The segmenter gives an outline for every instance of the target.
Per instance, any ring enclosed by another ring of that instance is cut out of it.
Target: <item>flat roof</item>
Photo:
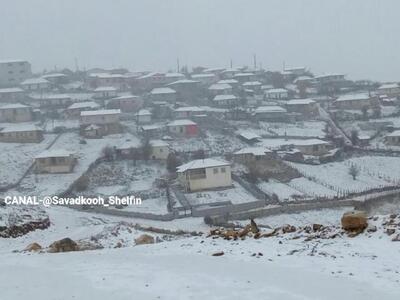
[[[229,166],[230,164],[231,163],[225,161],[209,158],[205,159],[202,159],[194,160],[181,166],[177,167],[177,172],[184,172],[188,170],[198,169],[216,167],[225,166]]]
[[[110,109],[108,110],[103,110],[87,111],[83,111],[81,112],[81,116],[86,116],[103,115],[119,114],[121,113],[120,109]]]
[[[49,149],[51,150],[46,150],[40,153],[39,155],[35,156],[35,158],[41,158],[58,157],[68,157],[74,153],[63,149]]]

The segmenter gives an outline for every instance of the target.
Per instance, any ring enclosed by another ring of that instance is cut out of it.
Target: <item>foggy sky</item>
[[[266,69],[281,70],[284,61],[287,66],[306,66],[316,73],[343,72],[351,79],[400,80],[400,16],[400,1],[340,0],[329,1],[315,0],[247,0],[86,0],[0,0],[0,59],[19,58],[30,60],[34,71],[67,67],[75,69],[75,57],[80,69],[96,67],[127,67],[132,70],[155,70],[159,71],[176,70],[176,58],[179,57],[181,65],[217,67],[228,67],[232,58],[234,66],[253,65],[253,54],[257,54],[257,60]]]

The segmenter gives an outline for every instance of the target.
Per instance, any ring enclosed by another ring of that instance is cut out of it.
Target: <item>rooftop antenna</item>
[[[177,58],[177,73],[181,72],[180,71],[180,65],[179,58]]]
[[[257,67],[257,61],[256,54],[253,55],[254,68],[256,71]]]
[[[285,61],[283,61],[283,70],[284,72],[286,67],[285,66]]]
[[[232,70],[233,66],[233,61],[234,60],[230,59],[230,67]]]

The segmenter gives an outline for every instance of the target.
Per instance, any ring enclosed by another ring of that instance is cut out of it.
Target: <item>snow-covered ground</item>
[[[400,254],[398,245],[383,233],[363,234],[354,238],[340,237],[333,239],[306,242],[302,239],[293,239],[291,235],[256,240],[249,238],[244,241],[228,241],[221,239],[182,236],[151,245],[134,246],[133,239],[141,232],[136,230],[127,231],[120,226],[122,218],[109,217],[76,211],[64,208],[49,208],[48,212],[52,221],[52,226],[45,230],[32,232],[16,239],[0,239],[0,282],[1,298],[17,300],[27,299],[58,300],[95,298],[100,300],[113,299],[117,300],[138,299],[248,299],[298,300],[321,299],[327,300],[348,299],[397,299],[400,292],[400,262],[394,258]],[[35,254],[12,252],[24,249],[29,243],[37,242],[45,247],[55,240],[67,237],[77,240],[99,235],[110,239],[107,249],[54,254],[49,253]],[[296,215],[285,215],[256,220],[259,224],[272,225],[290,224],[303,225],[306,221],[337,225],[343,210],[324,210]],[[126,248],[112,249],[113,245],[123,238]],[[225,255],[216,258],[210,254],[223,250]],[[192,227],[197,227],[197,219],[188,219]],[[160,226],[167,223],[153,221]]]
[[[100,157],[103,149],[107,146],[113,146],[119,143],[124,135],[111,135],[101,139],[87,139],[85,144],[80,143],[81,137],[76,133],[65,133],[61,135],[50,149],[60,149],[73,152],[77,158],[77,163],[72,173],[66,174],[38,174],[30,173],[23,179],[19,187],[14,190],[7,191],[6,195],[33,195],[37,196],[56,195],[68,188],[68,187],[73,181],[77,179],[86,171],[90,164]]]
[[[380,156],[372,157],[355,158],[341,162],[337,162],[319,165],[311,165],[296,163],[290,163],[290,165],[297,169],[302,175],[336,192],[360,192],[375,188],[391,185],[393,185],[393,180],[390,178],[396,178],[396,172],[389,174],[383,174],[389,172],[399,163],[395,161],[393,166],[388,168],[387,167],[385,172],[381,167],[381,165],[389,165],[390,161],[394,161],[389,158]],[[359,174],[354,181],[352,177],[349,173],[349,168],[354,163],[359,171]],[[363,165],[359,164],[362,162],[366,163]],[[371,164],[367,162],[371,159]]]
[[[208,204],[206,203],[224,202],[229,201],[233,204],[237,204],[255,201],[257,201],[257,199],[249,193],[238,183],[234,182],[232,188],[225,189],[216,191],[202,191],[190,193],[186,193],[185,195],[189,202],[193,205]]]
[[[322,121],[303,121],[305,122],[287,123],[264,122],[260,122],[260,126],[262,129],[262,131],[257,131],[257,134],[262,135],[271,133],[278,136],[308,137],[324,138],[326,135],[326,123]]]
[[[35,156],[46,149],[57,136],[54,134],[46,134],[43,141],[39,143],[27,143],[23,144],[19,143],[0,143],[0,186],[5,186],[16,182],[19,180],[32,164]]]

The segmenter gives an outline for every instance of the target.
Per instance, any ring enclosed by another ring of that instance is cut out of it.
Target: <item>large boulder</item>
[[[25,251],[32,252],[36,252],[42,250],[41,244],[40,246],[39,244],[35,242],[27,246],[24,250]]]
[[[142,234],[142,235],[135,239],[135,244],[138,245],[149,244],[153,244],[155,241],[154,237],[150,235],[146,234]]]
[[[341,219],[342,228],[347,231],[363,231],[368,225],[367,220],[367,216],[366,212],[362,211],[350,211],[352,212],[348,212],[344,213]]]
[[[49,247],[49,252],[55,253],[59,252],[63,252],[78,251],[79,249],[78,245],[76,242],[69,238],[65,238],[60,240],[59,240],[52,243]]]

